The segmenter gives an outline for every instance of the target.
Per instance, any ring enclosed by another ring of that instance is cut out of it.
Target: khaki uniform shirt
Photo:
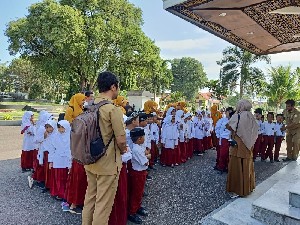
[[[284,118],[285,116],[286,124],[287,126],[293,124],[294,124],[292,128],[288,128],[287,131],[288,134],[295,135],[297,134],[300,135],[300,111],[299,111],[296,109],[295,109],[290,112],[285,109],[283,112]]]
[[[116,137],[120,136],[125,135],[125,126],[123,120],[123,114],[121,110],[113,104],[107,104],[99,108],[100,114],[99,123],[101,131],[104,144],[107,144],[112,136],[113,135]],[[90,172],[99,175],[116,175],[120,171],[122,166],[121,155],[120,149],[118,147],[114,137],[107,150],[106,154],[99,159],[96,163],[85,166],[85,169]],[[107,100],[111,101],[112,100],[105,97],[101,95],[95,99],[95,104],[101,102],[99,101]]]

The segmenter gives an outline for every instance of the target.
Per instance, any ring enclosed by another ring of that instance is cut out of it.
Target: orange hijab
[[[214,126],[216,126],[217,121],[222,118],[222,114],[217,110],[217,106],[215,105],[214,104],[211,108],[211,117],[213,121]]]
[[[69,102],[69,106],[67,110],[66,109],[65,119],[69,121],[71,123],[77,116],[83,112],[83,102],[85,98],[85,95],[81,93],[76,93],[78,94],[73,95],[70,100]]]

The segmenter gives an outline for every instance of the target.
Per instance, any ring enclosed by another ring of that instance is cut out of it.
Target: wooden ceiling
[[[258,55],[300,50],[300,0],[189,0],[165,9],[176,15],[219,37],[231,43]],[[296,11],[299,11],[299,14],[284,14],[274,13],[273,11],[293,6]]]

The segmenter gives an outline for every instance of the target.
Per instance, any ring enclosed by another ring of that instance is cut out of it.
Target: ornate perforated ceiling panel
[[[169,0],[165,0],[167,10],[176,15],[219,37],[247,50],[258,55],[265,54],[269,54],[288,51],[300,50],[300,0],[191,0],[187,1]],[[291,6],[294,14],[289,14],[291,8],[285,8]],[[284,13],[279,13],[275,10],[284,10]],[[182,2],[172,5],[172,1],[177,2]]]

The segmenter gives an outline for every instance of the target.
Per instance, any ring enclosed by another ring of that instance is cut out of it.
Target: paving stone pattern
[[[150,172],[153,180],[147,183],[146,189],[149,195],[143,199],[143,204],[150,212],[149,217],[144,218],[144,225],[189,225],[196,224],[203,217],[226,202],[230,199],[229,195],[225,192],[226,174],[220,175],[211,168],[214,166],[216,154],[214,150],[210,150],[203,156],[196,156],[186,163],[173,169],[172,168],[157,166],[157,171]],[[80,216],[62,212],[60,208],[60,202],[51,198],[48,193],[41,193],[40,188],[34,187],[31,191],[27,185],[27,177],[28,173],[21,173],[20,166],[20,150],[22,141],[19,127],[0,127],[0,188],[1,192],[0,199],[0,224],[5,225],[81,225],[81,220]],[[287,164],[284,163],[255,162],[255,166],[257,181],[258,184],[273,174]]]

